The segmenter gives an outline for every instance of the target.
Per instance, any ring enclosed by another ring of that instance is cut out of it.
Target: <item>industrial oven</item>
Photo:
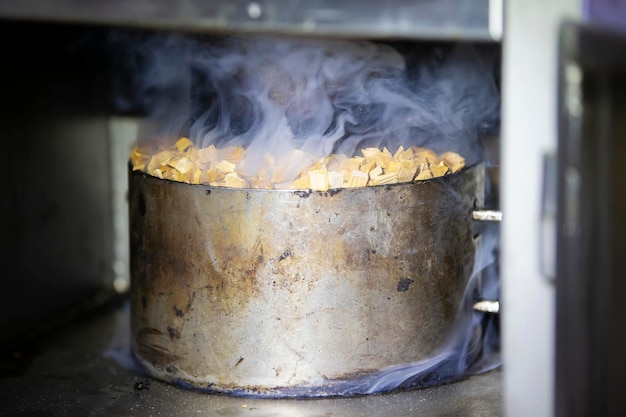
[[[619,290],[618,246],[609,229],[619,230],[619,206],[600,205],[619,189],[619,165],[606,150],[619,151],[619,59],[612,53],[622,43],[612,9],[605,3],[465,1],[321,2],[143,2],[0,2],[3,32],[3,143],[3,263],[7,269],[3,304],[3,388],[13,399],[2,411],[12,415],[190,415],[526,415],[619,414],[619,303],[605,305],[598,300]],[[597,205],[584,203],[595,182],[610,178],[613,189],[598,185]],[[591,288],[590,267],[613,279]],[[586,258],[591,246],[613,254]],[[598,216],[608,220],[594,232],[591,225]],[[602,137],[602,143],[587,140],[587,133]]]

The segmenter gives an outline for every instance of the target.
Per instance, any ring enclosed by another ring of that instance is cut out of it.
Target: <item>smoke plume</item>
[[[494,57],[471,45],[448,45],[411,51],[407,46],[365,41],[343,41],[322,39],[235,37],[204,38],[178,35],[132,36],[118,33],[111,38],[119,49],[119,58],[127,65],[126,79],[118,84],[120,107],[142,107],[146,114],[140,144],[172,144],[179,136],[187,136],[199,147],[241,145],[249,150],[239,167],[252,174],[263,164],[265,154],[271,154],[279,164],[286,161],[291,150],[300,149],[310,156],[312,162],[331,153],[340,153],[352,156],[362,148],[387,146],[393,153],[401,144],[428,147],[438,152],[452,150],[464,156],[469,166],[483,159],[481,133],[498,123],[499,95],[493,73]],[[298,175],[298,166],[290,174],[294,178]]]

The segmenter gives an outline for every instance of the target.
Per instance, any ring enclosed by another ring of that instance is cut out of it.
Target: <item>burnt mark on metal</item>
[[[142,295],[141,298],[141,304],[144,311],[147,307],[147,299],[145,295]]]
[[[138,199],[138,207],[139,213],[141,216],[145,216],[147,208],[146,209],[146,204],[145,197],[143,193],[140,193]]]
[[[183,311],[175,306],[174,305],[173,309],[176,317],[183,317],[184,315]]]
[[[189,312],[190,309],[191,311],[191,306],[196,298],[196,293],[195,291],[191,293],[191,297],[189,297],[189,301],[187,301],[187,305],[185,307],[185,312]]]
[[[147,327],[145,327],[141,329],[139,333],[139,337],[144,337],[150,335],[157,335],[159,336],[165,334],[159,330],[155,328]]]
[[[140,335],[137,341],[137,348],[136,355],[151,363],[165,364],[180,361],[182,357],[172,352],[167,348],[155,343],[151,342],[152,338],[147,338],[145,334],[140,334]],[[143,333],[144,329],[139,332]],[[162,335],[164,333],[158,332]]]
[[[397,291],[400,292],[404,292],[408,290],[410,285],[414,282],[414,280],[407,277],[405,277],[400,279],[397,285]]]
[[[152,363],[157,363],[161,364],[174,362],[179,361],[183,358],[181,356],[174,354],[166,348],[162,346],[140,339],[138,345],[138,350],[137,352],[138,356]]]
[[[168,326],[167,329],[168,334],[171,340],[178,339],[182,338],[181,337],[181,335],[180,330],[174,328],[170,326]]]
[[[234,367],[238,367],[244,360],[243,356],[242,358],[241,356],[238,361],[235,363]]]
[[[294,191],[294,194],[301,198],[308,198],[311,194],[311,190],[296,190],[298,191]]]
[[[249,192],[246,192],[245,197],[247,200],[251,199],[251,196]]]
[[[290,257],[292,254],[291,250],[286,250],[279,256],[278,260],[279,262],[282,261],[288,257]]]
[[[339,188],[334,188],[336,189],[332,189],[328,190],[328,194],[332,197],[337,194],[341,192],[343,190]]]
[[[211,189],[206,189],[205,191],[206,195],[210,195],[211,193]]]

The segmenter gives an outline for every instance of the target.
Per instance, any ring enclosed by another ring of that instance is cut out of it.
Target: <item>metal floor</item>
[[[39,342],[37,346],[29,346],[12,349],[11,358],[4,358],[0,382],[0,415],[37,417],[46,416],[169,416],[223,416],[313,417],[440,416],[489,417],[502,415],[501,370],[495,370],[454,383],[437,387],[400,393],[347,398],[334,398],[303,400],[287,399],[283,400],[240,398],[189,391],[139,375],[104,356],[127,316],[123,306],[115,306],[95,315],[78,320]]]

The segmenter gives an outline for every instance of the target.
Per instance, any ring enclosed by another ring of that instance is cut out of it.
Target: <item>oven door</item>
[[[578,23],[566,23],[560,29],[559,92],[559,138],[557,196],[556,288],[555,416],[609,416],[626,415],[626,397],[624,393],[626,370],[626,164],[623,160],[626,156],[626,34],[605,28]]]

